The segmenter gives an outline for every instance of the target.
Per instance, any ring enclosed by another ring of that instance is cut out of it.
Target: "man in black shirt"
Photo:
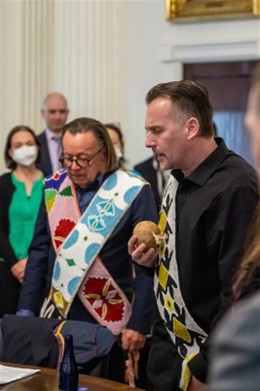
[[[207,349],[210,332],[230,303],[231,284],[234,273],[242,255],[248,229],[259,198],[256,172],[244,159],[228,149],[222,139],[214,137],[212,119],[212,108],[206,88],[199,83],[186,80],[160,84],[151,89],[146,96],[147,109],[146,120],[146,146],[152,149],[163,170],[172,169],[171,175],[162,204],[162,211],[159,224],[163,237],[157,260],[154,249],[147,250],[144,244],[140,244],[134,235],[129,242],[129,251],[135,261],[146,267],[155,267],[154,291],[156,303],[153,332],[153,343],[148,364],[148,373],[155,391],[202,391],[206,389],[207,366],[208,360]]]

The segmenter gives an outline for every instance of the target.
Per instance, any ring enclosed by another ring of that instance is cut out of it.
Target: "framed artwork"
[[[215,19],[247,18],[258,17],[260,16],[260,0],[166,0],[166,16],[167,20],[175,22],[196,21]]]

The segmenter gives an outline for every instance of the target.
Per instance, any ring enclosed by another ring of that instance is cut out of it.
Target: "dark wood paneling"
[[[250,77],[252,70],[258,61],[242,61],[240,62],[210,63],[192,64],[184,64],[184,79],[187,79],[199,81],[207,87],[209,91],[211,101],[215,111],[240,111],[244,112],[246,107],[247,97],[250,81]]]

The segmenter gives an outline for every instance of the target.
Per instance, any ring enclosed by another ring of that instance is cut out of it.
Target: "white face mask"
[[[37,146],[34,145],[30,146],[24,145],[19,148],[15,149],[14,153],[13,151],[12,159],[17,163],[24,166],[29,166],[36,161],[38,154],[38,150]]]
[[[115,152],[118,160],[120,160],[123,156],[122,152],[120,148],[115,147],[114,150],[115,148]]]

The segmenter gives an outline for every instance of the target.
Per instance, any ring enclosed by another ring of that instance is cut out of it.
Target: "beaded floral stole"
[[[176,223],[175,218],[176,214],[175,207],[175,200],[178,184],[177,180],[171,176],[165,190],[162,205],[159,224],[161,232],[164,233],[164,239],[160,246],[158,261],[156,266],[154,290],[158,308],[166,328],[179,355],[184,359],[182,377],[180,387],[181,390],[186,390],[188,384],[189,376],[187,362],[199,352],[201,344],[207,336],[205,332],[198,325],[189,312],[182,296],[179,279],[178,265],[175,254],[176,254],[175,242],[176,238],[175,232],[176,228]]]
[[[92,200],[84,214],[80,218],[75,196],[69,179],[64,171],[58,172],[52,177],[46,180],[45,191],[46,206],[54,244],[57,254],[53,272],[51,291],[42,308],[41,317],[51,317],[56,307],[62,317],[66,318],[74,298],[77,293],[85,307],[99,323],[109,328],[113,333],[118,334],[127,323],[131,314],[131,306],[124,294],[112,278],[102,262],[98,257],[99,252],[112,232],[141,190],[145,183],[140,177],[128,172],[118,170],[107,178]]]

